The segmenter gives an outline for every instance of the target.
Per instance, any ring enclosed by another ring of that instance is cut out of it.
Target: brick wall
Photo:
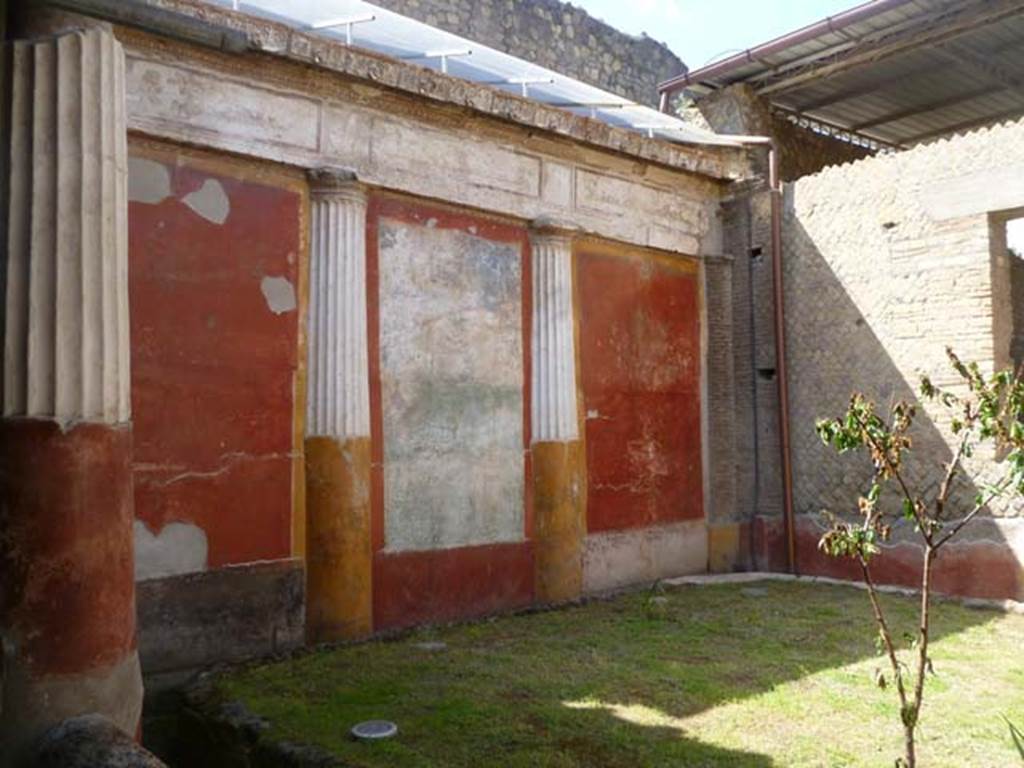
[[[736,516],[747,520],[755,514],[780,514],[782,506],[777,419],[777,386],[773,323],[772,258],[770,235],[770,196],[764,191],[741,195],[723,205],[723,236],[727,252],[733,256],[731,276],[735,421],[735,436]]]
[[[840,412],[852,390],[860,390],[880,401],[913,396],[920,372],[930,372],[939,383],[951,381],[943,347],[950,344],[963,358],[977,360],[987,371],[1009,364],[1013,316],[1009,262],[999,212],[1024,203],[1024,188],[1014,191],[1000,181],[1009,168],[1024,165],[1024,123],[1001,126],[904,152],[831,168],[787,187],[784,236],[787,326],[790,355],[795,502],[799,512],[816,512],[824,506],[842,510],[861,489],[864,471],[856,459],[841,458],[821,446],[814,432],[814,418]],[[921,457],[951,454],[943,412],[929,408],[920,419],[915,453]],[[993,508],[997,514],[1018,514],[1022,502],[1006,500]],[[937,483],[934,469],[916,468],[930,483]],[[973,469],[982,477],[991,470],[980,460]]]
[[[873,157],[824,170],[786,185],[783,240],[795,509],[797,513],[798,561],[803,572],[845,575],[840,564],[825,561],[816,551],[823,509],[850,514],[866,485],[864,456],[841,456],[821,445],[813,427],[817,418],[841,414],[852,391],[861,391],[885,406],[897,398],[914,399],[921,372],[928,372],[938,384],[956,384],[943,351],[947,344],[988,371],[1010,365],[1021,350],[1024,268],[1006,249],[1005,222],[1024,206],[1024,121],[997,126],[896,154]],[[782,540],[779,512],[776,381],[766,381],[773,362],[768,194],[758,190],[724,206],[723,232],[726,251],[735,256],[733,271],[737,510],[757,520],[754,566],[782,567]],[[1017,598],[1024,593],[1024,499],[1005,499],[991,505],[992,518],[964,531],[964,541],[943,556],[940,571],[943,592]],[[908,472],[929,496],[937,492],[941,470],[936,462],[952,457],[951,436],[943,409],[925,406],[917,421]],[[912,582],[920,552],[913,546],[910,526],[900,526],[879,568],[882,581]],[[992,453],[980,452],[969,465],[970,481],[962,487],[956,501],[969,506],[978,488],[1000,473]]]
[[[684,72],[686,66],[668,47],[646,36],[634,37],[590,16],[581,8],[555,0],[376,0],[377,5],[521,58],[636,101],[654,106],[658,103],[657,83]]]

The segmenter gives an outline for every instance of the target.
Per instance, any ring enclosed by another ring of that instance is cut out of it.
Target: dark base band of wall
[[[201,668],[215,663],[241,661],[294,649],[303,645],[305,612],[304,587],[305,574],[300,560],[291,559],[240,566],[234,566],[198,573],[141,581],[137,586],[139,647],[144,675]]]

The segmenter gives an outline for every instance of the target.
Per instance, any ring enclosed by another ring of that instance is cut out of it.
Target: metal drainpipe
[[[767,146],[769,150],[769,182],[771,205],[771,237],[773,282],[776,371],[778,391],[780,446],[782,469],[784,515],[787,549],[787,565],[790,573],[797,574],[796,542],[793,500],[788,381],[787,368],[782,251],[782,217],[783,195],[777,146],[771,137],[761,136],[729,135],[728,137],[748,146]]]

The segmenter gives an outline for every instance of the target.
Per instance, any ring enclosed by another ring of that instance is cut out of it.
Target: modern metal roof
[[[876,0],[661,84],[662,93],[686,90],[699,99],[701,95],[734,83],[747,83],[777,110],[828,130],[837,130],[890,146],[907,146],[1024,114],[1024,0]]]
[[[683,144],[738,146],[735,140],[699,128],[674,117],[521,59],[360,0],[208,0],[213,3],[252,15],[270,19],[347,44],[438,70],[450,75],[504,90],[616,126],[643,133],[650,137]]]

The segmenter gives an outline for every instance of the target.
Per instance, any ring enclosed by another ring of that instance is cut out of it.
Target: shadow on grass
[[[772,583],[754,586],[690,587],[670,591],[664,609],[653,615],[644,592],[562,610],[494,619],[470,625],[421,630],[397,641],[371,642],[232,672],[217,683],[227,699],[238,699],[273,724],[272,737],[317,744],[354,766],[652,766],[792,766],[789,740],[803,738],[812,756],[806,764],[862,765],[830,742],[839,738],[824,729],[818,745],[816,732],[834,711],[849,708],[851,731],[868,732],[878,727],[895,730],[892,691],[877,691],[867,670],[850,671],[849,665],[875,657],[873,626],[865,594],[850,588]],[[974,631],[999,616],[944,603],[936,610],[933,635],[938,641]],[[397,721],[401,735],[391,742],[369,745],[353,743],[346,734],[353,723],[375,717]],[[886,599],[898,634],[914,627],[915,601],[894,598]],[[972,642],[965,640],[949,651],[937,646],[936,667],[971,659]],[[872,764],[892,762],[887,752]],[[973,681],[985,688],[992,679]],[[824,671],[829,680],[815,680]]]

